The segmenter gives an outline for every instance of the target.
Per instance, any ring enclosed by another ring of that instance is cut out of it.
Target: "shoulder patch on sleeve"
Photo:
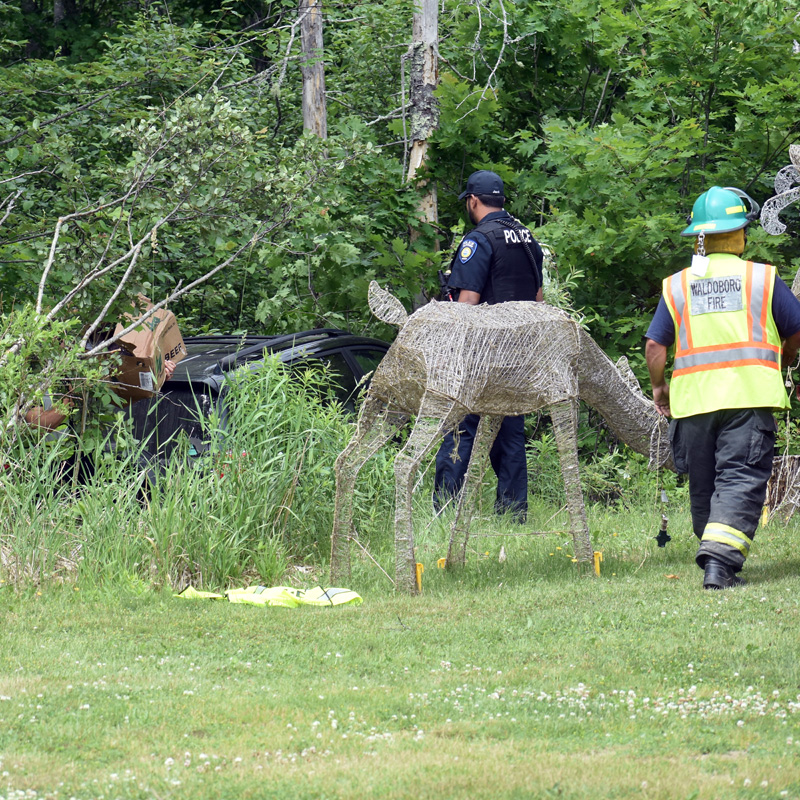
[[[459,259],[461,263],[467,263],[477,250],[477,242],[471,239],[465,239],[461,244],[459,251]]]

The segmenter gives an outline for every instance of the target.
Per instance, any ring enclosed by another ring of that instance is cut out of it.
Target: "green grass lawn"
[[[593,511],[589,517],[597,549],[605,553],[600,579],[581,577],[570,559],[569,537],[489,536],[514,530],[484,520],[464,572],[446,573],[435,566],[447,547],[437,526],[419,535],[418,558],[426,565],[422,597],[395,596],[388,581],[369,562],[355,559],[351,586],[365,598],[361,607],[267,609],[216,602],[189,602],[145,590],[98,589],[67,584],[17,592],[7,586],[0,591],[0,797],[119,798],[650,798],[800,798],[800,645],[798,630],[800,575],[796,527],[770,526],[758,534],[744,589],[704,593],[685,516],[673,514],[668,548],[655,547],[658,517],[653,511]]]

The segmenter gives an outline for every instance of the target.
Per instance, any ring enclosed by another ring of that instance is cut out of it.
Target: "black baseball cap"
[[[468,177],[466,190],[459,195],[458,199],[462,200],[468,195],[487,195],[504,196],[504,187],[502,179],[494,172],[486,170],[481,170],[473,173]]]

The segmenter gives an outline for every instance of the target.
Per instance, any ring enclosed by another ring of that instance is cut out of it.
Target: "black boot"
[[[734,574],[733,568],[719,560],[709,556],[705,559],[703,589],[719,590],[744,585],[745,581]]]

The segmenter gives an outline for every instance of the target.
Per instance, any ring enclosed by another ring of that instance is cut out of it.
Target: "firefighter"
[[[740,189],[713,186],[697,199],[682,236],[696,237],[692,265],[664,279],[662,297],[646,335],[646,357],[657,411],[671,419],[669,437],[677,470],[688,474],[693,529],[700,542],[695,561],[704,572],[704,589],[725,589],[745,583],[739,575],[754,539],[770,477],[777,429],[773,411],[790,407],[781,368],[791,364],[800,346],[800,302],[776,273],[774,266],[742,260],[746,226],[758,217],[759,205]],[[665,380],[667,349],[675,345],[671,383]]]

